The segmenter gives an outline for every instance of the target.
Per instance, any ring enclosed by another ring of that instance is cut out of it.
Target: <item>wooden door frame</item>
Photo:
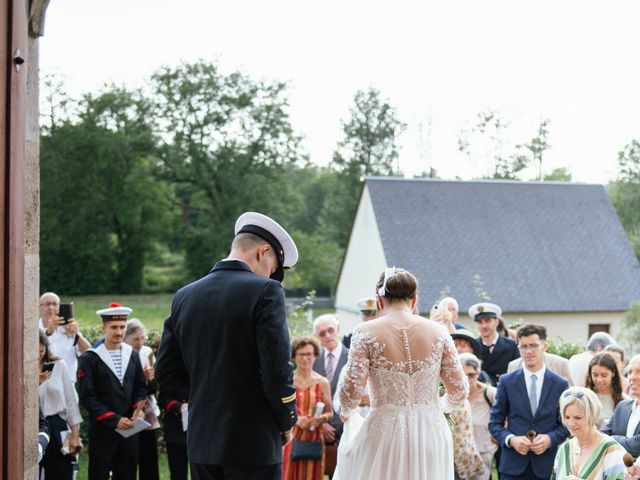
[[[1,257],[0,292],[0,382],[2,390],[0,394],[0,462],[2,478],[19,479],[24,478],[24,385],[23,381],[24,369],[23,353],[24,315],[24,181],[28,31],[28,0],[0,0],[0,82],[0,251]],[[24,61],[18,70],[13,59],[17,50]]]

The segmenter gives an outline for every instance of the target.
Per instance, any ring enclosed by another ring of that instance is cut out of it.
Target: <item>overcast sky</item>
[[[112,81],[140,87],[157,67],[196,59],[217,60],[226,72],[240,70],[258,79],[288,81],[293,125],[305,138],[305,146],[314,162],[326,165],[339,138],[341,120],[347,118],[354,91],[374,86],[397,107],[400,118],[410,126],[401,138],[400,167],[408,176],[423,171],[428,160],[443,178],[472,178],[485,174],[489,168],[486,158],[470,159],[457,151],[457,136],[482,109],[498,110],[512,123],[506,138],[512,143],[528,140],[540,119],[549,117],[551,149],[545,157],[545,170],[567,166],[577,181],[603,183],[615,177],[617,152],[633,138],[640,138],[640,65],[638,61],[640,2],[536,1],[408,2],[296,1],[96,0],[53,0],[48,9],[45,35],[41,42],[41,72],[63,74],[68,92],[76,96]]]

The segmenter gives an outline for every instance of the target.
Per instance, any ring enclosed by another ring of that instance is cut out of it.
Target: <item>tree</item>
[[[539,124],[536,135],[527,143],[520,144],[516,146],[519,152],[514,156],[514,160],[517,164],[525,166],[530,165],[537,165],[537,179],[542,181],[544,177],[542,164],[544,152],[550,148],[550,144],[548,140],[549,132],[549,127],[550,121],[544,118]]]
[[[563,181],[570,182],[572,179],[572,175],[569,169],[565,167],[559,167],[561,168],[556,168],[552,170],[549,174],[544,175],[544,181]]]
[[[165,183],[156,181],[154,175],[157,141],[148,122],[149,105],[140,93],[111,87],[97,96],[85,95],[75,112],[78,121],[65,120],[58,122],[55,115],[50,117],[54,120],[43,133],[41,153],[41,278],[43,289],[54,289],[68,294],[89,293],[137,293],[142,291],[145,256],[167,228],[169,222],[171,190]]]
[[[640,259],[640,142],[633,140],[618,153],[619,174],[618,178],[609,190],[609,194],[624,228],[632,244],[636,256]]]
[[[152,76],[151,86],[155,109],[153,119],[156,127],[166,141],[159,158],[161,176],[175,185],[181,213],[181,223],[188,270],[191,276],[200,276],[208,271],[215,260],[226,255],[233,236],[233,224],[239,214],[247,210],[256,210],[272,216],[284,223],[296,213],[291,187],[284,174],[287,168],[306,158],[300,147],[300,138],[294,132],[290,122],[284,83],[257,82],[238,72],[223,74],[214,63],[201,62],[162,68]]]
[[[523,173],[529,166],[536,165],[538,169],[537,179],[543,179],[542,166],[544,152],[550,148],[548,138],[550,121],[546,119],[542,120],[538,126],[536,132],[530,141],[518,144],[507,141],[510,122],[504,119],[500,113],[492,110],[488,110],[479,112],[472,127],[461,130],[458,137],[458,150],[467,155],[485,159],[491,166],[487,178],[499,179],[520,180]]]
[[[398,119],[395,109],[386,101],[381,99],[380,92],[372,87],[365,91],[357,91],[354,97],[354,104],[350,110],[350,119],[342,124],[344,138],[339,143],[333,157],[333,162],[339,169],[355,179],[360,180],[367,176],[384,175],[393,175],[399,173],[399,167],[394,163],[398,160],[399,148],[397,142],[398,137],[404,130],[406,125]]]
[[[357,91],[354,97],[354,103],[350,110],[350,118],[342,124],[343,137],[339,142],[333,156],[332,166],[341,174],[334,178],[332,194],[328,199],[321,220],[325,229],[332,232],[331,237],[335,239],[341,248],[346,248],[348,239],[363,183],[364,176],[381,176],[399,174],[397,163],[399,153],[398,138],[407,126],[398,119],[396,111],[387,100],[383,100],[378,90],[371,88],[364,91]]]

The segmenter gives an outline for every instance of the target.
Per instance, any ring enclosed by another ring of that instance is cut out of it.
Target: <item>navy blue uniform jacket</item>
[[[180,289],[174,297],[170,315],[165,322],[155,370],[160,390],[178,391],[188,385],[189,421],[187,432],[187,448],[190,462],[215,465],[248,466],[274,465],[282,462],[281,432],[288,430],[297,422],[295,389],[292,383],[291,349],[287,326],[283,286],[277,281],[254,274],[243,261],[224,260],[217,263],[208,275]]]

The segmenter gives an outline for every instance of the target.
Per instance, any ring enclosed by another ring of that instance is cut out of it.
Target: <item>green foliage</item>
[[[191,277],[198,277],[208,272],[213,261],[226,255],[233,237],[233,225],[238,215],[247,210],[256,210],[272,216],[285,225],[295,210],[295,203],[288,201],[292,197],[290,184],[282,181],[286,169],[305,158],[290,122],[284,84],[259,82],[237,72],[223,74],[215,64],[202,61],[173,68],[165,66],[152,76],[151,85],[153,102],[156,106],[153,117],[157,128],[166,140],[159,157],[160,176],[175,185],[180,209],[181,234],[185,237],[186,267]]]
[[[563,357],[568,359],[572,356],[585,350],[584,345],[580,344],[580,343],[568,341],[561,338],[557,338],[553,339],[549,338],[548,337],[547,342],[549,345],[547,352],[555,354]]]
[[[157,141],[147,121],[149,106],[139,93],[113,87],[95,96],[86,95],[78,106],[76,121],[64,120],[57,124],[51,124],[43,134],[41,142],[41,285],[43,290],[53,289],[67,293],[142,292],[144,257],[163,232],[169,229],[172,193],[170,186],[153,177]]]
[[[300,257],[298,263],[291,272],[286,275],[285,285],[287,289],[304,289],[309,290],[315,287],[324,290],[324,295],[329,295],[336,283],[343,255],[343,249],[334,242],[318,234],[308,234],[301,232],[293,232],[292,235],[298,248]]]
[[[636,255],[640,260],[640,142],[633,140],[621,150],[618,155],[619,171],[619,177],[609,190],[610,197],[634,250]]]
[[[291,339],[301,336],[313,334],[313,310],[312,310],[316,294],[315,290],[311,290],[306,294],[304,302],[288,315],[287,321],[289,329],[289,334]]]
[[[549,174],[544,175],[544,181],[563,181],[570,182],[572,179],[572,175],[569,169],[565,167],[560,167],[562,168],[557,168],[553,169]]]
[[[350,118],[342,124],[343,136],[334,152],[332,165],[341,173],[332,179],[332,195],[328,198],[321,220],[324,229],[342,248],[346,248],[350,231],[360,196],[364,176],[381,176],[399,174],[399,170],[396,164],[399,152],[398,138],[407,126],[397,118],[397,113],[388,101],[382,99],[379,90],[371,88],[365,91],[359,90],[354,97],[354,103],[350,110]]]
[[[637,351],[640,343],[640,302],[637,301],[630,304],[630,308],[625,317],[624,322],[624,337],[625,345],[632,351]]]
[[[549,138],[549,120],[545,119],[540,122],[535,133],[529,141],[513,145],[505,142],[510,124],[499,112],[492,110],[486,110],[478,113],[474,122],[471,127],[462,129],[458,137],[458,150],[468,156],[483,157],[489,161],[492,166],[488,178],[514,180],[519,180],[526,169],[533,165],[538,169],[537,179],[543,179],[542,168],[544,152],[550,148]]]
[[[392,175],[398,173],[398,168],[394,163],[398,157],[398,150],[397,139],[407,125],[397,119],[395,109],[386,101],[382,99],[379,91],[373,88],[364,91],[360,90],[354,95],[354,104],[350,110],[350,119],[343,123],[343,138],[339,144],[333,159],[335,165],[355,179],[361,179],[366,176],[383,175]]]

